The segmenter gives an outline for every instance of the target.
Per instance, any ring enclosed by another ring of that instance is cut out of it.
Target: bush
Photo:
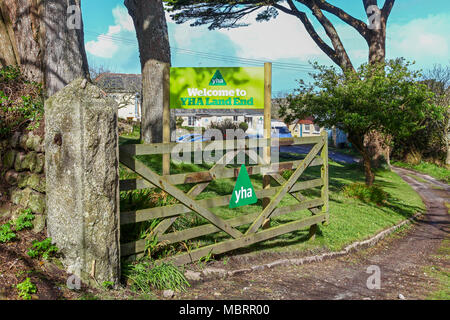
[[[243,130],[245,132],[247,131],[249,126],[248,125],[246,122],[242,122],[239,124],[239,128]]]
[[[355,183],[348,185],[343,188],[343,192],[347,197],[356,198],[364,202],[371,202],[375,203],[379,205],[383,203],[387,200],[387,193],[382,190],[381,188],[374,185],[368,186],[362,183]]]
[[[42,89],[41,85],[27,81],[21,74],[19,68],[11,66],[7,66],[0,70],[0,138],[6,137],[16,130],[20,130],[24,128],[31,130],[38,128],[43,117],[44,109]]]
[[[235,123],[230,119],[226,119],[223,121],[219,122],[215,122],[211,123],[210,127],[208,128],[213,129],[217,129],[221,131],[223,136],[225,137],[226,135],[226,131],[229,129],[235,130],[239,129],[239,125]]]

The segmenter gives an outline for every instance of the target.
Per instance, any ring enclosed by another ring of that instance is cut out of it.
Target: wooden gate
[[[210,254],[219,254],[273,238],[291,232],[310,227],[310,235],[314,235],[317,224],[328,221],[328,151],[327,136],[324,131],[320,136],[300,138],[292,138],[275,140],[281,145],[313,145],[309,153],[301,160],[273,163],[259,164],[247,167],[249,176],[262,174],[273,179],[279,185],[271,188],[270,183],[263,188],[254,191],[259,199],[264,199],[262,212],[247,214],[230,219],[224,219],[211,212],[210,208],[228,205],[232,195],[229,195],[199,200],[195,199],[213,180],[227,178],[238,178],[239,168],[227,167],[226,163],[217,162],[209,171],[177,174],[158,175],[134,156],[160,154],[167,156],[177,144],[171,143],[125,145],[120,147],[120,162],[139,175],[142,179],[120,180],[120,191],[148,188],[160,188],[177,200],[177,204],[120,213],[120,224],[124,225],[156,219],[162,219],[153,231],[154,238],[163,246],[223,231],[228,237],[223,241],[171,256],[167,259],[178,265],[198,260]],[[205,218],[209,223],[179,231],[166,232],[179,216],[191,212]],[[220,142],[226,158],[230,160],[241,152],[245,152],[252,159],[258,157],[254,149],[249,149],[249,139],[245,140],[236,140],[231,145],[225,141]],[[262,226],[272,218],[307,208],[312,213],[311,217],[271,227]],[[146,247],[146,239],[121,245],[121,256],[142,256]],[[306,169],[313,166],[321,166],[320,178],[303,181],[298,181]],[[300,193],[305,190],[320,187],[320,197],[310,200]],[[279,207],[280,202],[287,193],[291,195],[299,202],[293,205]],[[259,146],[267,148],[277,143],[270,139],[259,139]],[[196,184],[186,193],[177,188],[177,184]],[[294,170],[288,179],[283,178],[282,173],[286,170]],[[202,143],[203,150],[211,143],[219,143],[215,141]],[[244,232],[236,227],[250,225]],[[197,147],[199,143],[192,143],[192,150]]]

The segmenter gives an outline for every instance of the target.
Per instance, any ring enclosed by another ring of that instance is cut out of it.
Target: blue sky
[[[195,67],[244,66],[249,65],[216,57],[212,60],[193,52],[203,52],[230,57],[235,57],[288,64],[295,64],[296,68],[279,64],[273,68],[273,91],[275,96],[282,92],[288,92],[295,88],[297,79],[310,80],[308,73],[310,69],[307,61],[317,61],[323,64],[332,64],[331,60],[317,48],[298,19],[280,12],[278,18],[269,22],[256,22],[253,16],[248,17],[249,26],[236,29],[209,31],[206,26],[190,27],[189,23],[177,25],[167,16],[169,35],[172,52],[172,66],[176,67],[191,66]],[[387,58],[401,57],[416,61],[416,68],[427,69],[436,64],[450,64],[450,0],[397,0],[389,19],[387,35]],[[82,5],[85,33],[86,49],[90,65],[106,67],[113,72],[130,73],[140,73],[140,66],[138,48],[132,20],[123,4],[123,0],[83,0]],[[365,42],[358,33],[339,20],[330,15],[355,66],[367,61],[368,50]],[[345,9],[348,13],[366,22],[361,0],[330,0],[330,2]],[[318,32],[324,36],[323,29],[311,18]]]

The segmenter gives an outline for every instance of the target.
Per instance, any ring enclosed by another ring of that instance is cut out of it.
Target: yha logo
[[[227,84],[222,75],[220,71],[218,70],[217,69],[214,75],[210,81],[209,86],[226,86]]]

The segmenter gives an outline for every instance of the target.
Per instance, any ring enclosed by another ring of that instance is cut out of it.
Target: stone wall
[[[35,224],[34,232],[42,232],[45,227],[46,203],[46,194],[45,196],[46,183],[44,169],[45,162],[44,147],[44,138],[29,131],[24,132],[16,132],[9,140],[0,140],[0,180],[11,201],[16,206],[8,207],[0,212],[2,216],[8,215],[12,219],[16,218],[24,209],[29,208],[35,215],[34,226]]]

